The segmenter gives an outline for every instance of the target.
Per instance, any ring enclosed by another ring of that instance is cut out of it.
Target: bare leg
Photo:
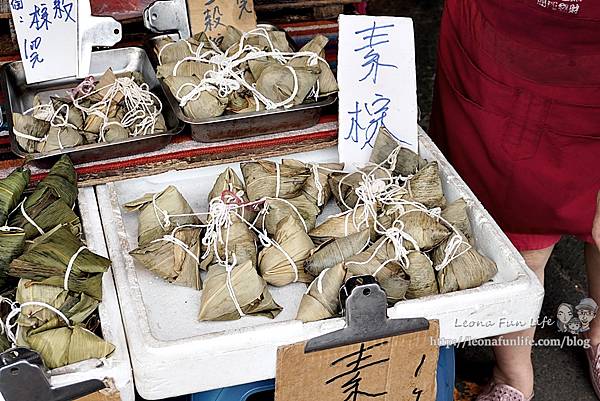
[[[521,391],[526,397],[530,396],[533,392],[534,377],[531,356],[531,346],[524,345],[522,346],[500,346],[494,347],[494,352],[496,359],[496,365],[494,369],[494,378],[495,382],[509,385]],[[553,246],[542,250],[530,251],[522,252],[525,261],[538,277],[543,285],[544,281],[544,269],[553,250]],[[535,332],[535,328],[531,328],[523,331],[507,334],[502,337],[508,339],[519,337],[528,337],[533,338]]]
[[[585,256],[588,284],[588,295],[592,298],[600,305],[600,252],[595,244],[587,243],[585,246]],[[590,324],[589,337],[591,341],[591,345],[595,348],[600,342],[600,318],[595,318]]]

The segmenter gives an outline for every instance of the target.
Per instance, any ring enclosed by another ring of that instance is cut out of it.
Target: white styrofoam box
[[[148,399],[157,399],[246,383],[274,377],[277,347],[304,340],[339,329],[344,325],[343,319],[339,318],[305,324],[294,319],[305,284],[295,284],[280,288],[269,287],[276,301],[285,308],[275,320],[259,317],[247,317],[233,322],[197,322],[201,292],[168,284],[134,262],[127,252],[137,246],[137,213],[123,213],[121,205],[146,193],[160,191],[168,185],[175,185],[197,211],[206,211],[208,194],[216,177],[226,166],[222,165],[182,171],[174,171],[154,176],[123,181],[95,187],[99,204],[130,349],[136,387],[141,396]],[[523,260],[496,224],[426,135],[420,137],[422,157],[439,161],[445,193],[450,202],[462,196],[470,205],[470,215],[477,242],[477,248],[497,263],[499,272],[493,281],[479,288],[448,294],[401,302],[387,311],[391,318],[420,316],[440,320],[441,336],[450,343],[516,331],[511,322],[529,323],[539,315],[544,290],[535,276],[525,265]],[[314,162],[337,161],[336,148],[284,157]],[[323,215],[334,213],[335,207],[330,205]],[[239,172],[239,164],[231,164],[233,168]]]
[[[103,338],[115,346],[115,350],[111,356],[102,359],[100,366],[84,362],[58,369],[52,372],[51,385],[58,387],[92,379],[109,379],[120,393],[121,401],[134,401],[135,397],[132,371],[127,344],[112,271],[110,270],[104,274],[102,283],[103,299],[98,308]],[[100,255],[108,257],[108,253],[94,189],[90,187],[79,189],[78,202],[86,244],[90,250]]]

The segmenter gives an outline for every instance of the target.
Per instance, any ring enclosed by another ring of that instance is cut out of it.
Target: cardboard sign
[[[219,43],[228,25],[235,27],[243,32],[246,32],[255,28],[257,24],[256,14],[254,8],[253,0],[188,0],[188,7],[192,32],[194,34],[201,32],[206,32],[209,37]]]
[[[402,145],[416,152],[418,151],[417,100],[415,53],[413,25],[411,18],[359,16],[339,15],[338,79],[339,87],[339,137],[338,148],[341,161],[350,166],[368,162],[380,126],[385,126]]]
[[[278,348],[277,360],[275,401],[311,401],[315,400],[342,401],[373,400],[378,401],[436,401],[436,372],[439,349],[436,345],[439,334],[439,326],[437,321],[430,321],[429,330],[355,344],[327,350],[305,353],[305,342]]]
[[[10,0],[11,11],[18,40],[19,48],[25,71],[27,83],[33,83],[47,80],[76,75],[78,62],[77,55],[78,25],[78,0]]]

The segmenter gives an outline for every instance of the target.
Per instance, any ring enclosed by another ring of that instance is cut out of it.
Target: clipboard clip
[[[0,354],[0,392],[4,401],[30,401],[34,400],[55,401],[68,401],[77,399],[103,389],[106,387],[103,381],[95,379],[61,387],[55,388],[50,385],[50,373],[46,368],[40,356],[37,352],[21,347],[16,347],[8,350]]]
[[[146,28],[155,33],[163,33],[177,31],[181,39],[186,39],[191,36],[191,32],[187,4],[187,0],[158,0],[153,2],[144,9],[143,16],[144,24]]]
[[[347,280],[340,290],[340,301],[346,322],[346,328],[309,340],[304,348],[306,353],[324,350],[362,342],[421,331],[429,329],[429,323],[427,319],[423,318],[389,319],[387,315],[387,296],[373,276],[356,276]]]

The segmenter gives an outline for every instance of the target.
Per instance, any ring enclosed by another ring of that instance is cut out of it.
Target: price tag
[[[338,78],[339,86],[339,138],[338,146],[340,161],[346,163],[350,166],[368,162],[379,128],[384,125],[402,145],[418,153],[417,98],[415,54],[413,24],[411,18],[359,16],[340,15],[339,22]]]
[[[209,37],[218,43],[222,38],[227,26],[233,26],[243,32],[256,28],[257,22],[253,0],[188,0],[188,5],[192,34],[202,32],[206,32]]]
[[[10,0],[11,11],[19,43],[19,47],[28,83],[32,83],[64,77],[73,76],[77,74],[78,4],[78,0]]]
[[[439,335],[438,321],[430,321],[429,330],[363,342],[340,347],[307,353],[305,351],[305,342],[279,348],[277,358],[275,401],[306,401],[310,400],[351,401],[371,399],[377,401],[436,401],[436,374],[438,355],[437,339]]]

